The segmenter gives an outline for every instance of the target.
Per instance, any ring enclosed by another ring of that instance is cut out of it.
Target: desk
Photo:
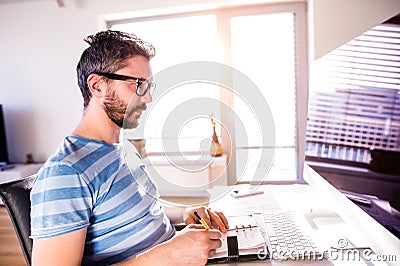
[[[39,170],[42,165],[43,164],[14,164],[13,167],[0,171],[0,184],[3,183],[9,182],[15,180],[34,174]],[[0,200],[0,205],[4,205],[1,199]]]
[[[14,164],[13,166],[2,171],[0,171],[0,183],[4,183],[8,182],[24,177],[34,174],[39,170],[42,165],[43,164]]]
[[[222,210],[227,216],[241,213],[251,213],[276,209],[297,210],[303,213],[313,229],[313,234],[330,256],[330,260],[318,261],[272,261],[266,262],[272,265],[285,265],[289,264],[300,265],[400,265],[400,240],[388,231],[332,186],[307,165],[304,174],[307,185],[294,184],[290,185],[264,185],[259,187],[264,193],[239,200],[229,195],[229,191],[239,188],[243,188],[243,185],[232,187],[215,187],[210,190],[210,199],[209,206],[215,210]],[[331,246],[338,246],[338,241],[347,241],[355,246],[369,246],[375,254],[369,254],[367,259],[349,253],[345,254],[331,251]]]

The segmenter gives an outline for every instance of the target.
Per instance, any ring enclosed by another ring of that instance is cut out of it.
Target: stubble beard
[[[132,106],[127,110],[128,106],[129,105],[115,95],[114,91],[110,91],[108,95],[107,94],[103,103],[103,109],[112,122],[120,128],[125,127],[123,128],[130,129],[138,127],[140,115],[135,114],[136,110],[146,110],[146,104],[144,103],[138,106]]]

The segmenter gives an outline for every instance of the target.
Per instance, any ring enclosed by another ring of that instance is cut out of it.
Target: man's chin
[[[126,129],[132,129],[137,127],[139,123],[138,120],[138,119],[133,120],[129,120],[125,119],[123,123],[123,128]]]

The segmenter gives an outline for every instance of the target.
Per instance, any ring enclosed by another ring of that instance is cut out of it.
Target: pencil
[[[197,211],[194,212],[194,213],[197,218],[198,218],[200,223],[205,227],[203,228],[209,229],[210,229],[210,228],[203,218],[201,217]]]

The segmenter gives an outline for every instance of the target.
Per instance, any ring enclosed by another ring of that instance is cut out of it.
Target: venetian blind
[[[369,148],[400,151],[400,26],[388,23],[377,26],[318,60],[312,67],[311,84],[307,130],[307,142],[306,155],[311,156],[368,163],[370,159]]]

